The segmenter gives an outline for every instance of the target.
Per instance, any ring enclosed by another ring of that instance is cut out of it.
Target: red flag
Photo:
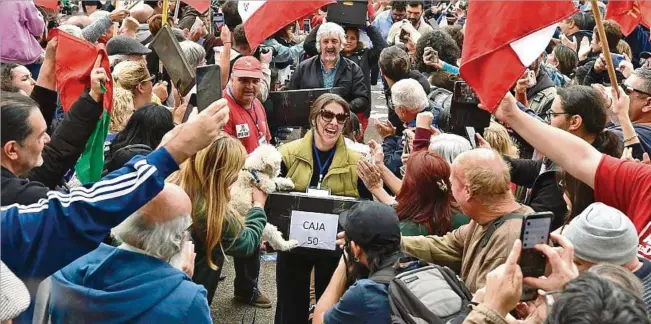
[[[460,71],[461,76],[477,93],[482,103],[492,112],[508,90],[512,87],[528,66],[533,63],[547,46],[553,35],[556,23],[570,16],[577,10],[571,1],[567,0],[559,1],[516,1],[470,0],[467,18]]]
[[[608,2],[605,18],[616,22],[620,25],[622,33],[627,36],[636,28],[639,23],[647,27],[651,26],[651,4],[647,1],[621,0],[612,0]]]
[[[244,23],[244,28],[250,47],[255,48],[267,38],[271,36],[279,30],[294,21],[312,13],[324,6],[330,4],[335,3],[335,0],[307,0],[303,1],[285,0],[255,0],[251,1],[238,1],[238,11]]]
[[[110,76],[110,65],[107,53],[103,44],[94,45],[84,40],[75,37],[67,33],[55,30],[50,33],[50,37],[58,36],[58,46],[56,56],[56,72],[57,86],[64,111],[68,111],[72,105],[80,96],[85,89],[90,87],[90,74],[94,66],[97,56],[101,54],[102,58],[101,66],[105,69],[106,73]],[[105,84],[106,92],[104,95],[103,106],[110,114],[112,107],[112,81],[108,80]]]
[[[54,11],[58,11],[58,1],[56,0],[34,0],[34,4]]]
[[[196,9],[199,13],[205,13],[210,7],[211,1],[209,0],[185,0],[184,2]],[[173,1],[175,0],[171,0],[169,1]]]

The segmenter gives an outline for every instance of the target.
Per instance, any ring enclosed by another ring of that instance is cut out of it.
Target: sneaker
[[[236,301],[240,303],[252,305],[252,306],[260,308],[271,308],[272,306],[272,301],[261,292],[256,290],[254,293],[255,294],[252,301],[250,298],[245,298],[240,296],[236,296],[234,297]]]

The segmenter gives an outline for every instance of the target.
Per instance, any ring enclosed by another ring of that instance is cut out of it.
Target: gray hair
[[[145,215],[141,211],[137,211],[112,230],[113,235],[123,242],[142,250],[150,255],[166,261],[170,260],[173,256],[180,252],[184,242],[188,238],[185,232],[192,223],[192,219],[188,214],[168,220],[164,222],[155,222],[145,219]]]
[[[58,29],[80,39],[84,39],[82,32],[82,29],[75,25],[63,24],[58,27]]]
[[[458,135],[445,133],[447,134],[436,135],[431,137],[430,142],[429,151],[436,153],[440,155],[451,165],[457,156],[465,152],[472,150],[472,148],[468,140]]]
[[[639,68],[634,71],[633,75],[634,75],[639,78],[643,81],[643,89],[639,89],[646,92],[651,92],[651,69],[649,68]]]
[[[192,41],[184,41],[179,43],[181,50],[192,70],[194,70],[199,66],[203,64],[206,56],[206,52],[204,48],[200,45]]]
[[[107,17],[111,14],[107,11],[102,10],[98,10],[89,15],[89,18],[94,22],[99,20],[105,17]]]
[[[396,109],[401,108],[405,109],[413,113],[417,113],[422,111],[428,107],[428,98],[423,88],[418,81],[408,78],[409,79],[404,79],[397,82],[391,87],[391,97],[393,105]]]
[[[343,50],[344,46],[346,42],[346,37],[344,29],[340,25],[330,22],[325,23],[321,24],[317,32],[316,39],[316,46],[317,52],[321,53],[320,48],[320,42],[323,37],[333,36],[339,38],[340,42],[340,50]]]

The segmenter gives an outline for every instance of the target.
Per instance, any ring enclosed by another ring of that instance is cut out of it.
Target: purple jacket
[[[32,1],[26,1],[2,0],[0,3],[0,20],[2,23],[2,28],[0,28],[0,41],[5,45],[0,47],[0,61],[7,63],[13,63],[25,65],[33,63],[38,60],[42,53],[42,49],[35,37],[43,35],[45,26],[44,19]]]

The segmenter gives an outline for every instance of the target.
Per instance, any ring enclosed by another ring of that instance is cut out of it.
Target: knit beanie
[[[592,263],[608,263],[618,265],[624,265],[634,260],[637,254],[638,242],[638,236],[634,225],[628,217],[618,210],[601,203],[593,203],[569,223],[562,233],[574,246],[576,257]]]

